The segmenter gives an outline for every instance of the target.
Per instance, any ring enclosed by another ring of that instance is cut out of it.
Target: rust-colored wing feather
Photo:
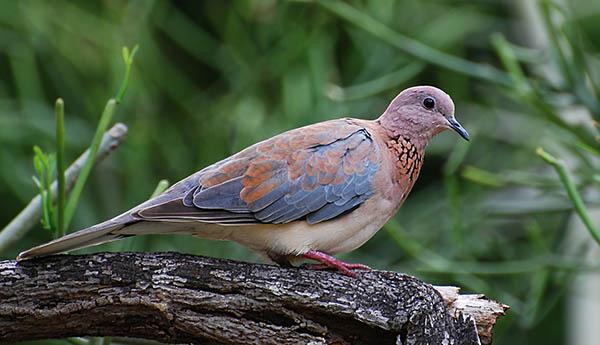
[[[380,167],[381,154],[371,135],[366,128],[348,119],[330,121],[290,131],[252,146],[229,158],[210,166],[180,182],[156,200],[138,210],[134,215],[142,219],[152,220],[169,219],[194,220],[223,224],[272,223],[279,224],[304,219],[312,224],[332,219],[353,209],[373,195],[372,179]]]

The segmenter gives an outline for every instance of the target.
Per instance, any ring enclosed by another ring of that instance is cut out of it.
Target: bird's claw
[[[302,267],[307,269],[316,270],[320,270],[335,269],[348,276],[352,277],[356,277],[356,273],[352,270],[371,270],[370,267],[363,264],[355,263],[347,263],[343,261],[324,253],[317,251],[310,251],[302,255],[306,258],[321,262],[318,264],[303,264]]]

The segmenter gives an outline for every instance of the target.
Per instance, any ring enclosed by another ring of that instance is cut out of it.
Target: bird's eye
[[[435,105],[435,103],[434,99],[430,97],[426,97],[423,101],[423,106],[428,109],[433,109]]]

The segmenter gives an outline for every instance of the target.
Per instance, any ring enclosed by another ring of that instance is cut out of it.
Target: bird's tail
[[[107,221],[67,235],[42,245],[37,246],[23,252],[18,255],[17,260],[21,261],[43,256],[60,253],[81,248],[100,244],[116,240],[127,236],[115,232],[129,224],[118,217]]]

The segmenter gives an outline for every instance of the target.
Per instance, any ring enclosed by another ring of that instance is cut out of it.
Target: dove
[[[453,130],[467,141],[470,136],[454,116],[455,107],[451,97],[440,89],[430,86],[418,86],[405,89],[395,97],[380,117],[375,120],[344,118],[326,121],[291,130],[262,141],[205,168],[180,181],[161,194],[112,219],[22,252],[17,259],[21,261],[99,244],[127,237],[148,234],[186,234],[213,240],[230,240],[250,248],[285,268],[307,259],[318,262],[306,267],[316,269],[336,269],[346,275],[355,276],[357,270],[370,268],[362,264],[346,263],[333,256],[352,251],[366,242],[394,215],[406,199],[416,181],[422,166],[426,146],[431,138],[447,129]]]

